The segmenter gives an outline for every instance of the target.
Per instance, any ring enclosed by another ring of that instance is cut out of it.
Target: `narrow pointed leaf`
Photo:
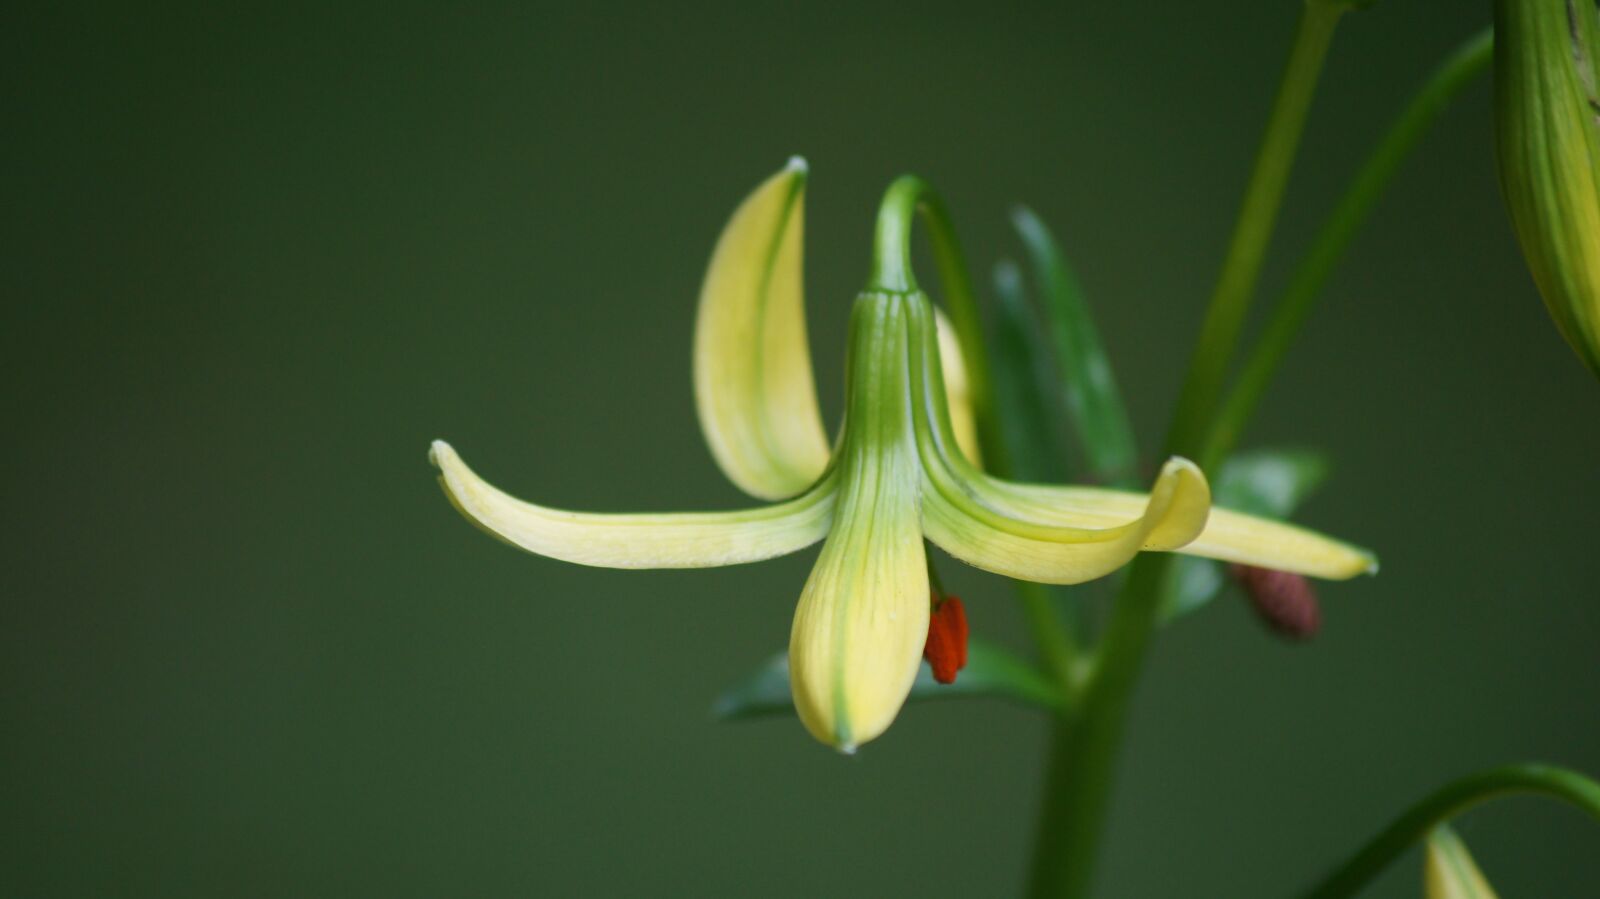
[[[1326,479],[1329,464],[1323,455],[1309,450],[1259,450],[1234,454],[1223,466],[1214,485],[1217,505],[1273,519],[1288,519]],[[1226,584],[1221,565],[1209,559],[1188,556],[1178,561],[1176,587],[1171,593],[1164,615],[1167,620],[1200,608],[1220,593]]]
[[[1425,890],[1427,899],[1497,899],[1496,895],[1479,869],[1464,844],[1450,827],[1441,824],[1428,836],[1425,866]]]
[[[702,288],[694,338],[694,382],[697,410],[706,439],[719,466],[736,485],[757,498],[780,499],[800,494],[822,474],[829,458],[829,446],[818,408],[805,325],[801,263],[805,164],[798,158],[751,193],[731,217],[714,250]]]
[[[907,702],[979,698],[998,698],[1029,706],[1050,709],[1060,708],[1060,696],[1050,681],[1033,666],[1001,647],[973,637],[968,644],[968,662],[953,684],[938,684],[925,663],[920,667]],[[778,715],[794,715],[788,672],[787,653],[778,653],[749,676],[720,695],[713,704],[712,710],[716,719],[728,721]]]
[[[1014,264],[1006,261],[995,268],[994,279],[997,300],[994,318],[993,378],[1002,436],[1011,462],[1011,470],[996,473],[1028,482],[1061,483],[1068,477],[1066,442],[1055,424],[1062,418],[1053,408],[1052,364],[1040,322],[1030,304],[1020,272]]]
[[[1029,209],[1018,206],[1013,215],[1014,224],[1027,249],[1044,302],[1045,311],[1060,370],[1062,392],[1067,411],[1084,448],[1090,476],[1098,482],[1116,486],[1130,486],[1137,469],[1137,450],[1131,424],[1082,288],[1046,225]]]

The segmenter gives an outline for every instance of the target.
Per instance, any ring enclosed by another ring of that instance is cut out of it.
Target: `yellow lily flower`
[[[1211,507],[1207,480],[1193,463],[1177,457],[1166,462],[1148,494],[1090,488],[1018,484],[994,478],[980,470],[959,351],[928,297],[915,287],[872,285],[855,300],[849,337],[846,414],[832,451],[818,411],[805,333],[801,283],[801,237],[806,166],[798,158],[758,187],[737,209],[715,247],[701,294],[694,345],[694,377],[698,414],[714,457],[730,481],[771,505],[738,511],[627,515],[593,514],[552,509],[512,498],[475,475],[448,444],[436,440],[430,453],[448,496],[463,514],[490,533],[527,551],[579,564],[623,568],[686,568],[739,564],[784,555],[823,539],[822,551],[801,594],[790,637],[790,682],[799,719],[816,738],[847,753],[884,732],[900,709],[917,674],[929,628],[930,598],[924,538],[974,566],[1012,577],[1047,583],[1077,583],[1109,574],[1142,550],[1172,550],[1323,577],[1348,578],[1376,567],[1370,553],[1298,528]]]

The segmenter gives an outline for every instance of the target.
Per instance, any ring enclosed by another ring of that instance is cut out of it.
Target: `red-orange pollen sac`
[[[929,663],[936,681],[942,684],[949,684],[954,682],[959,671],[964,668],[967,662],[968,622],[961,602],[956,596],[940,596],[934,593],[932,601],[929,630],[923,656]]]

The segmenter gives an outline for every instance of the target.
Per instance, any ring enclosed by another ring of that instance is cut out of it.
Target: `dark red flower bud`
[[[927,638],[923,655],[930,665],[936,681],[942,684],[953,683],[959,670],[965,667],[967,658],[968,625],[963,606],[959,599],[953,596],[939,597],[935,593]]]
[[[1321,622],[1320,606],[1312,586],[1306,578],[1300,575],[1283,571],[1236,564],[1230,567],[1230,572],[1242,588],[1261,621],[1272,631],[1289,639],[1305,640],[1315,635],[1320,628]]]

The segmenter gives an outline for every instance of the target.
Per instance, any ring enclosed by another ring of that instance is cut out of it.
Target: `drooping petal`
[[[949,448],[956,442],[949,421],[938,413],[944,405],[940,371],[931,364],[930,335],[923,334],[921,359],[917,433],[926,473],[950,505],[1013,535],[1050,540],[1048,528],[1101,530],[1125,527],[1153,509],[1153,495],[1089,487],[1020,484],[995,478],[976,469]],[[1323,578],[1343,579],[1377,571],[1377,559],[1368,551],[1303,528],[1229,510],[1213,507],[1197,529],[1194,516],[1179,514],[1167,525],[1158,525],[1146,536],[1144,549],[1167,550]],[[964,517],[925,501],[925,517],[929,508],[954,523]],[[913,310],[914,332],[919,315]],[[1019,573],[1012,576],[1038,580]]]
[[[1328,579],[1346,579],[1378,570],[1377,558],[1369,551],[1297,526],[1213,506],[1204,529],[1191,542],[1172,547],[1181,553]],[[1124,520],[1144,506],[1145,499],[1141,494],[1095,488],[1016,484],[991,480],[987,497],[998,506],[1014,514],[1039,522],[1101,526]]]
[[[958,338],[953,325],[942,311],[935,308],[935,314],[940,358],[943,371],[950,418],[956,444],[967,459],[975,465],[981,465],[976,418],[972,401],[970,384]]]
[[[833,527],[801,596],[792,628],[789,654],[791,687],[799,718],[817,739],[847,752],[881,734],[893,720],[915,681],[928,630],[930,593],[918,509],[918,475],[911,435],[904,315],[898,296],[865,295],[857,304],[851,327],[848,406],[836,476],[838,488]]]
[[[1210,493],[1203,475],[1189,460],[1169,460],[1152,490],[1137,509],[1115,521],[1039,521],[1012,514],[986,499],[992,484],[1005,484],[978,471],[956,450],[952,425],[945,411],[948,406],[930,309],[924,296],[908,304],[913,360],[916,436],[923,477],[923,520],[927,538],[972,565],[1013,577],[1045,583],[1077,583],[1105,575],[1129,561],[1140,549],[1172,549],[1193,539],[1205,525]]]
[[[595,514],[552,509],[513,498],[479,478],[444,441],[434,441],[429,457],[440,472],[439,480],[450,500],[468,519],[492,535],[527,551],[577,564],[615,568],[692,568],[722,566],[762,560],[797,551],[821,539],[828,531],[834,503],[831,478],[800,498],[767,507],[729,512],[645,514]]]
[[[818,408],[805,327],[802,280],[803,196],[807,172],[804,161],[796,157],[786,168],[765,181],[739,205],[717,242],[702,285],[694,339],[694,386],[700,423],[718,465],[737,486],[757,498],[780,499],[797,495],[813,484],[828,465],[829,446]]]
[[[1010,577],[1044,583],[1074,584],[1101,577],[1128,563],[1139,550],[1165,550],[1184,545],[1204,528],[1209,507],[1209,491],[1204,477],[1191,461],[1175,457],[1167,463],[1149,495],[1133,513],[1114,522],[1049,525],[1011,518],[985,507],[972,498],[958,499],[932,478],[925,479],[922,504],[924,529],[928,539],[969,564]]]

